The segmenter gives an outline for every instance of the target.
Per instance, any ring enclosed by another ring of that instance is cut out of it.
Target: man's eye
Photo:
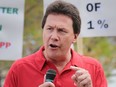
[[[52,28],[47,28],[47,30],[52,30]]]
[[[59,29],[59,32],[63,32],[66,33],[66,31],[62,29]]]

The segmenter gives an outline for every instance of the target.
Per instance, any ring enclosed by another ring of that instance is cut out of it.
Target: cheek
[[[72,40],[70,39],[65,39],[63,42],[63,47],[67,49],[70,48],[71,44],[72,44]]]
[[[44,39],[48,37],[48,35],[45,29],[43,32],[43,37]]]
[[[47,34],[43,33],[43,42],[46,43],[48,38]]]
[[[71,44],[72,44],[73,40],[73,38],[74,37],[70,36],[64,39],[64,43]]]

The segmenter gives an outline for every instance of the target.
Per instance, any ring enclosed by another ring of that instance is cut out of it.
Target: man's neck
[[[46,59],[54,64],[59,72],[59,73],[63,70],[66,65],[71,59],[71,52],[70,51],[66,54],[68,55],[63,56],[59,56],[54,58],[49,58],[45,55],[45,51],[43,51],[44,55]]]
[[[50,60],[56,67],[59,72],[59,73],[63,70],[66,65],[71,59],[71,54],[69,55],[65,58],[62,57],[62,60]],[[56,59],[58,59],[57,57]],[[61,57],[60,56],[60,58],[61,58]]]

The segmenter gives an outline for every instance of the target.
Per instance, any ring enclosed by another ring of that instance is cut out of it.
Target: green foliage
[[[28,55],[32,53],[42,45],[42,35],[41,22],[43,14],[43,0],[29,0],[31,1],[26,0],[25,11],[25,17],[24,32],[24,38],[23,42],[24,40],[23,51],[23,56],[24,56]]]

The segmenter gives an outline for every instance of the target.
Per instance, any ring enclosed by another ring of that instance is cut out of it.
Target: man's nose
[[[58,32],[57,31],[53,31],[51,34],[51,39],[57,41],[59,39],[58,34]]]

